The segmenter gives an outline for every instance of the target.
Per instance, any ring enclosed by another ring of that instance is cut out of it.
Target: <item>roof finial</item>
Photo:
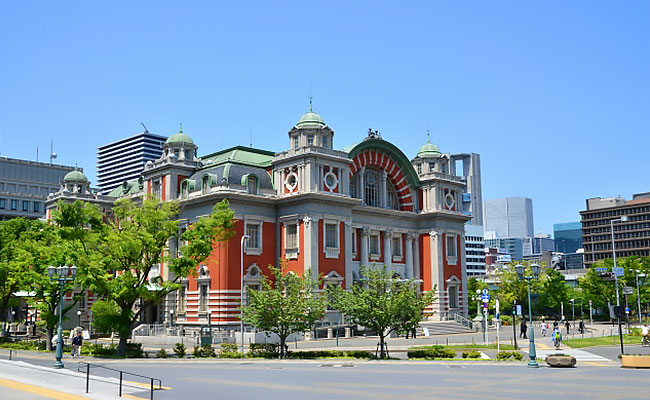
[[[183,133],[183,129],[182,124],[181,122],[180,125],[179,133]]]
[[[428,128],[427,131],[427,143],[430,143],[430,132]]]
[[[312,112],[312,91],[311,82],[310,80],[309,87],[309,112]]]

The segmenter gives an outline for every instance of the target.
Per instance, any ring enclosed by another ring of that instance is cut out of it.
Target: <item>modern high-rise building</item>
[[[582,248],[582,226],[580,222],[571,222],[567,223],[562,223],[554,224],[555,251],[565,253],[575,253],[580,248]]]
[[[74,171],[74,167],[4,157],[0,157],[0,221],[20,217],[35,219],[45,217],[45,200],[49,194],[57,191],[61,182],[66,175]]]
[[[145,165],[147,161],[156,161],[162,154],[162,147],[167,137],[152,134],[147,131],[104,145],[98,147],[97,166],[97,183],[101,190],[102,194],[108,194],[111,190],[127,181],[138,178],[144,170]]]
[[[587,210],[581,211],[582,237],[582,242],[584,249],[584,262],[586,268],[591,267],[593,262],[613,257],[611,230],[613,225],[616,257],[639,256],[650,256],[650,224],[646,221],[650,221],[650,193],[633,194],[633,200],[626,200],[620,197],[612,198],[591,198],[586,200]]]
[[[519,197],[510,197],[484,201],[483,214],[485,231],[496,231],[498,238],[532,238],[534,233],[532,199]]]
[[[478,225],[474,225],[467,223],[465,226],[465,254],[467,266],[467,276],[472,276],[483,275],[486,273],[485,266],[485,247],[483,227]]]
[[[546,251],[552,252],[555,251],[555,243],[554,239],[549,236],[551,235],[545,234],[538,234],[533,237],[533,254],[540,254]]]
[[[466,181],[466,188],[462,196],[461,208],[463,213],[472,217],[468,224],[484,226],[481,176],[480,155],[475,153],[462,153],[458,154],[450,154],[450,171],[451,175],[460,176]]]

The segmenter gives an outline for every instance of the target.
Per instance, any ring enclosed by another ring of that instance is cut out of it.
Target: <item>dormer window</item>
[[[248,177],[247,192],[250,194],[257,194],[257,177],[252,175]]]

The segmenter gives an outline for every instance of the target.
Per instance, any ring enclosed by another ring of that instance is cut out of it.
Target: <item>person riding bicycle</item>
[[[649,343],[650,341],[650,330],[647,324],[645,324],[641,327],[642,343],[642,344]]]
[[[553,331],[552,335],[552,339],[555,345],[555,346],[559,348],[560,345],[562,340],[562,335],[560,330],[559,327],[556,327]]]

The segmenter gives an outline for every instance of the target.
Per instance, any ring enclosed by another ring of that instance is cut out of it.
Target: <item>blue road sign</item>
[[[623,276],[624,274],[624,268],[622,267],[617,267],[613,268],[613,273],[617,276]]]
[[[599,267],[595,268],[596,271],[600,273],[605,272],[606,272],[609,270],[605,267]]]
[[[486,288],[482,290],[482,294],[485,295],[489,295],[489,290]]]
[[[630,308],[629,307],[625,307],[625,313],[629,314],[630,312]]]
[[[490,295],[482,295],[481,297],[483,301],[484,302],[488,302],[490,298]]]

